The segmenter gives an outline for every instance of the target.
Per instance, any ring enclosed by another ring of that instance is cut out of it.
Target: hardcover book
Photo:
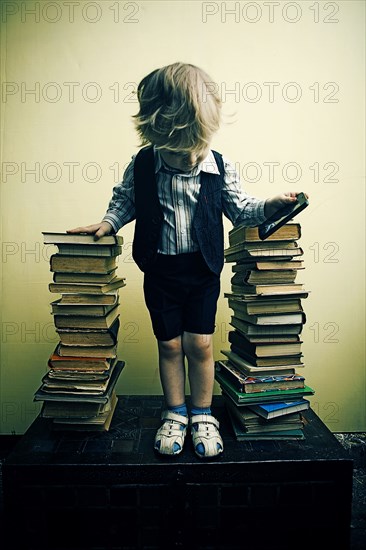
[[[104,236],[95,241],[94,234],[81,233],[73,234],[75,233],[59,232],[42,232],[44,240],[44,244],[56,244],[54,245],[63,244],[73,244],[102,246],[103,245],[123,245],[123,237],[113,234]]]
[[[103,316],[77,315],[64,315],[54,314],[54,324],[56,328],[85,329],[93,328],[98,329],[108,329],[118,320],[119,314],[119,307],[116,305],[107,313]]]
[[[287,374],[285,375],[295,374],[295,366],[285,365],[281,366],[267,367],[258,367],[254,365],[247,361],[231,350],[221,350],[221,353],[226,356],[230,363],[236,367],[241,372],[246,375],[253,375],[255,376],[260,375]],[[296,368],[300,367],[296,364]]]
[[[62,295],[58,303],[61,305],[101,305],[116,305],[118,302],[118,296],[119,290],[117,289],[116,291],[103,294],[84,294],[72,293],[62,294]]]
[[[253,324],[238,318],[234,314],[231,318],[230,324],[239,332],[245,336],[249,339],[249,336],[254,336],[271,337],[287,335],[290,336],[299,336],[303,329],[303,323],[294,324],[288,325],[259,325]]]
[[[232,351],[249,362],[258,367],[267,367],[290,366],[303,366],[302,357],[304,356],[301,354],[293,355],[265,356],[261,357],[248,354],[241,348],[231,344],[231,351]]]
[[[94,316],[106,316],[115,306],[119,304],[118,299],[115,303],[107,305],[91,303],[85,304],[70,304],[62,303],[60,298],[50,304],[52,309],[52,313],[59,316],[63,315],[67,316],[71,315]]]
[[[112,292],[124,286],[125,286],[125,278],[115,276],[109,283],[96,283],[92,284],[84,283],[49,283],[49,288],[50,292],[57,293],[69,293],[76,294],[74,293],[87,294],[103,294]]]
[[[234,435],[237,441],[249,441],[253,440],[257,441],[272,440],[301,440],[305,439],[304,431],[301,429],[273,431],[270,433],[249,433],[244,430],[235,416],[229,410],[228,412],[231,420],[231,424],[233,429]]]
[[[115,358],[117,355],[117,344],[110,346],[96,346],[98,345],[88,346],[67,345],[59,343],[57,350],[58,354],[63,357],[91,357],[107,359],[108,358]]]
[[[104,404],[108,402],[116,385],[118,379],[125,365],[124,361],[117,361],[114,367],[106,390],[101,394],[94,395],[85,393],[79,391],[74,393],[70,392],[48,392],[43,390],[41,385],[35,393],[34,396],[34,401],[51,401],[73,403],[99,403]]]
[[[276,299],[260,300],[249,300],[234,298],[230,296],[226,296],[228,299],[228,304],[230,308],[237,312],[241,312],[247,315],[273,314],[288,313],[295,313],[303,311],[302,307],[301,300],[297,298],[293,299],[292,298],[280,300]]]
[[[228,336],[228,341],[238,349],[238,347],[243,355],[249,357],[253,357],[254,360],[260,357],[271,357],[301,355],[301,347],[302,341],[278,343],[268,342],[251,342],[242,334],[237,331],[229,331]]]
[[[84,256],[103,257],[114,257],[120,255],[122,251],[122,247],[119,245],[110,246],[100,245],[74,245],[62,244],[58,245],[58,254],[68,256],[76,256],[82,259]]]
[[[303,260],[296,259],[274,260],[249,260],[239,262],[231,267],[233,273],[240,272],[250,270],[263,271],[268,271],[297,270],[304,269]]]
[[[275,419],[282,416],[306,410],[310,408],[310,402],[306,399],[303,398],[299,400],[292,400],[280,402],[268,403],[263,403],[255,405],[251,405],[247,408],[249,408],[258,415],[266,419]]]
[[[79,346],[94,347],[105,346],[107,347],[116,345],[118,336],[119,324],[119,317],[113,323],[109,329],[78,329],[58,328],[56,331],[60,339],[60,344],[67,346]]]
[[[249,269],[245,270],[236,271],[231,278],[231,283],[236,285],[247,284],[280,284],[278,283],[287,284],[295,282],[297,275],[297,270],[262,270]]]
[[[58,283],[89,283],[87,284],[96,283],[109,283],[116,275],[117,266],[110,271],[111,272],[105,273],[77,273],[71,272],[67,273],[61,272],[53,272],[53,282]]]
[[[221,376],[229,382],[240,392],[248,393],[257,393],[278,390],[286,390],[299,388],[303,389],[305,386],[305,378],[302,376],[297,374],[283,375],[264,375],[250,376],[244,374],[232,364],[227,361],[218,361],[216,364],[216,370],[220,372]]]
[[[52,428],[56,430],[90,431],[108,431],[117,405],[118,398],[114,391],[111,397],[111,405],[109,411],[102,412],[95,416],[87,419],[77,418],[79,419],[71,418],[54,418]]]
[[[261,242],[262,239],[259,236],[259,231],[258,227],[237,226],[230,230],[228,234],[230,246],[248,242]],[[268,237],[267,241],[298,240],[301,236],[301,227],[299,223],[293,223],[289,222],[282,226],[274,233]]]
[[[80,419],[89,419],[108,412],[111,410],[112,398],[116,391],[113,391],[110,399],[104,404],[100,403],[82,402],[74,402],[70,403],[62,401],[43,401],[42,407],[40,415],[45,418]]]
[[[80,371],[99,372],[103,372],[110,369],[112,358],[96,357],[92,356],[90,357],[60,356],[58,352],[59,346],[58,344],[48,361],[48,368],[55,370],[73,370]]]
[[[298,411],[281,417],[275,418],[270,421],[263,418],[252,411],[250,407],[237,407],[228,397],[224,395],[223,398],[227,409],[236,419],[244,431],[248,433],[265,433],[270,434],[273,432],[284,431],[298,429],[303,429],[304,423],[301,415]]]
[[[253,394],[248,394],[239,391],[226,379],[222,375],[220,371],[216,367],[215,372],[215,378],[222,390],[222,392],[229,396],[238,406],[256,404],[266,402],[275,402],[299,398],[309,395],[313,395],[315,393],[313,389],[306,385],[302,388],[283,390],[275,390]]]
[[[232,283],[231,286],[233,292],[238,294],[238,293],[259,295],[266,296],[271,296],[274,292],[278,292],[283,295],[287,295],[296,294],[304,290],[303,283],[292,283],[286,284],[282,283],[266,284],[236,284]]]
[[[117,267],[117,256],[110,257],[84,256],[78,256],[58,254],[53,254],[50,259],[50,272],[75,273],[79,273],[108,274]]]

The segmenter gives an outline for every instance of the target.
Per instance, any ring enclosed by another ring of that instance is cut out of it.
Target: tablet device
[[[258,233],[261,240],[263,240],[268,237],[307,207],[309,203],[304,193],[299,193],[297,196],[297,201],[280,209],[264,222],[258,226]]]

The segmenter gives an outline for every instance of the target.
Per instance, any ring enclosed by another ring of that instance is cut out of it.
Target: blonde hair
[[[175,152],[187,152],[205,150],[213,135],[219,129],[221,118],[221,100],[217,91],[217,87],[203,70],[193,65],[178,62],[155,70],[149,74],[139,83],[137,93],[139,104],[139,112],[133,117],[136,129],[141,140],[141,145],[155,144],[159,150],[163,148]]]

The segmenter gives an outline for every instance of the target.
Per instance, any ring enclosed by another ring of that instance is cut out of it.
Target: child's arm
[[[264,200],[259,199],[249,195],[241,188],[240,177],[235,167],[231,162],[224,158],[225,174],[225,182],[223,190],[223,212],[235,226],[245,225],[250,226],[258,226],[280,209],[287,205],[294,203],[299,192],[286,192]]]

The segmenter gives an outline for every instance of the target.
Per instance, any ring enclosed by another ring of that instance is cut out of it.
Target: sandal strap
[[[188,426],[189,421],[188,417],[181,415],[178,414],[167,410],[162,413],[161,419],[165,421],[167,420],[170,421],[174,421],[179,423],[184,426]]]
[[[211,415],[203,414],[199,415],[193,415],[190,420],[191,424],[202,423],[213,424],[218,430],[219,428],[219,422],[216,418]]]

